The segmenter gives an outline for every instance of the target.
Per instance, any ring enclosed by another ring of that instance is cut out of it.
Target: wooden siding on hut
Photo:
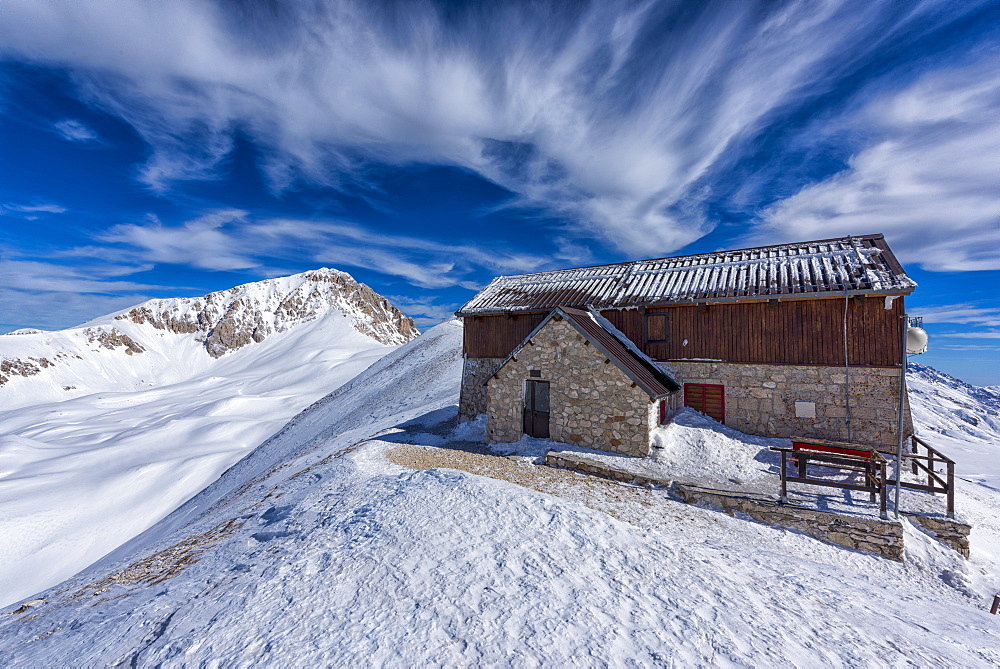
[[[641,310],[608,310],[601,312],[610,322],[640,346],[647,355],[658,360],[704,359],[743,363],[799,364],[833,366],[844,364],[844,299],[788,300],[773,305],[766,302],[740,303],[725,303],[700,307],[696,305],[649,308],[646,313],[665,313],[667,317],[667,342],[648,342],[644,340],[645,316]],[[850,298],[847,310],[847,333],[850,364],[861,366],[898,366],[900,357],[903,298],[896,299],[891,309],[885,310],[883,297],[858,300]]]
[[[645,313],[641,309],[606,310],[601,313],[652,358],[658,360],[706,359],[730,362],[838,366],[844,364],[843,318],[844,299],[833,298],[783,301],[774,305],[764,302],[725,303],[703,306],[693,305],[648,308]],[[897,298],[889,310],[885,310],[883,297],[856,299],[848,300],[847,318],[850,364],[860,366],[893,367],[899,365],[903,298]],[[525,339],[543,318],[543,313],[464,317],[464,351],[468,358],[504,358]],[[666,314],[666,342],[646,342],[646,313]]]
[[[545,314],[536,314],[500,315],[472,317],[464,317],[463,349],[466,356],[472,358],[505,358],[525,339],[544,318]]]

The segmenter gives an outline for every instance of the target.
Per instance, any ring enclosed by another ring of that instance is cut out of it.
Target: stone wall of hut
[[[850,368],[850,383],[843,367],[749,364],[697,361],[672,361],[670,365],[678,382],[723,385],[725,389],[725,424],[745,433],[773,437],[801,436],[871,445],[885,451],[894,451],[897,443],[899,388],[899,370],[891,368],[861,367]],[[796,401],[813,403],[815,418],[796,416]],[[904,408],[904,438],[913,433],[912,422],[908,404]],[[848,400],[851,414],[851,431],[847,426]]]
[[[487,382],[487,440],[492,443],[517,442],[523,435],[523,402],[524,382],[529,379],[550,382],[550,438],[556,441],[635,456],[649,455],[649,428],[658,418],[657,405],[599,350],[562,319],[553,319],[492,378]],[[531,377],[531,370],[539,371],[541,376]]]
[[[460,421],[472,420],[478,416],[487,412],[487,399],[485,383],[503,361],[503,358],[480,358],[468,357],[464,360],[463,369],[463,375],[461,384],[458,417]]]

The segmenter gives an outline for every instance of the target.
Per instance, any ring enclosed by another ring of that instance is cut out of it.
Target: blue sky
[[[919,286],[907,309],[925,318],[933,349],[922,361],[977,384],[1000,384],[1000,5],[996,2],[626,2],[570,3],[298,2],[59,2],[4,0],[0,25],[0,332],[24,327],[63,328],[152,297],[192,295],[321,266],[342,268],[390,298],[425,327],[444,318],[495,275],[882,231]]]

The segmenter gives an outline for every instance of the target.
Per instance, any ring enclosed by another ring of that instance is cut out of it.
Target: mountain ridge
[[[208,358],[216,360],[317,319],[338,313],[349,319],[352,329],[382,345],[396,347],[420,334],[413,321],[382,296],[344,271],[321,268],[297,274],[249,283],[195,297],[155,298],[57,332],[23,328],[0,337],[0,393],[6,385],[31,393],[31,387],[41,385],[36,377],[48,377],[65,392],[73,393],[89,377],[110,379],[99,387],[114,388],[107,367],[120,364],[107,356],[108,352],[130,356],[161,352],[160,359],[136,366],[145,368],[140,377],[144,382],[150,377],[177,378],[162,369],[178,356],[197,359],[194,349],[201,348]],[[161,345],[167,333],[175,339],[168,352]],[[46,399],[56,399],[51,390]],[[207,361],[197,360],[199,368]],[[90,359],[89,365],[78,362]]]
[[[128,320],[138,324],[148,323],[157,329],[181,333],[203,333],[206,351],[215,358],[254,342],[259,343],[275,332],[281,332],[299,322],[316,318],[326,306],[335,306],[345,313],[354,316],[353,326],[360,332],[385,345],[401,345],[419,334],[412,320],[365,284],[359,283],[348,273],[330,268],[320,268],[289,276],[249,283],[191,298],[170,298],[149,300],[113,315],[115,320]],[[302,282],[277,295],[277,304],[255,304],[252,293],[263,287],[283,288],[284,284],[301,278]],[[341,299],[329,300],[334,295]]]
[[[308,405],[338,388],[415,334],[412,322],[386,300],[341,271],[324,269],[244,285],[200,297],[151,300],[62,331],[23,333],[0,339],[0,365],[4,378],[0,399],[0,604],[63,580],[142,531],[202,489]]]

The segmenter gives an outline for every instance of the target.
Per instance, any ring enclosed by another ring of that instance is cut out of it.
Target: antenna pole
[[[907,367],[907,332],[909,324],[909,316],[905,312],[902,316],[901,355],[899,390],[899,409],[898,414],[897,439],[896,479],[894,508],[895,518],[899,518],[900,496],[902,465],[905,398],[906,389],[905,380],[905,375]]]

